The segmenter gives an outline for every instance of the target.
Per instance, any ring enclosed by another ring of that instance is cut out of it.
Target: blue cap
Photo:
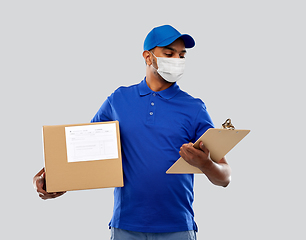
[[[195,42],[193,38],[190,35],[186,34],[182,34],[170,25],[164,25],[162,26],[156,27],[154,28],[150,31],[145,39],[144,44],[144,51],[148,50],[148,51],[156,47],[164,47],[171,44],[173,42],[177,39],[180,38],[183,40],[186,48],[191,48],[195,46]]]

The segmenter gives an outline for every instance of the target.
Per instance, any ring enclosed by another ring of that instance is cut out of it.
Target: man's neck
[[[147,71],[146,78],[146,82],[150,89],[155,92],[158,92],[166,89],[173,85],[173,83],[168,82],[163,79],[158,73],[155,74],[149,71]]]

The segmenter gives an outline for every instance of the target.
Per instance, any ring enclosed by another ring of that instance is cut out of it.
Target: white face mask
[[[157,59],[157,63],[158,69],[154,68],[153,63],[152,66],[155,70],[156,69],[160,76],[164,79],[169,82],[175,82],[179,80],[182,76],[184,72],[185,66],[185,58],[171,58],[157,57],[151,52],[156,58]]]

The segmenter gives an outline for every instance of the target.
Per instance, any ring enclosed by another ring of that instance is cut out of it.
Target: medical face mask
[[[154,68],[153,63],[152,66],[159,74],[162,78],[169,82],[175,82],[179,80],[183,75],[185,67],[185,59],[183,58],[171,58],[157,57],[151,52],[156,59],[157,59],[157,63],[158,69]]]

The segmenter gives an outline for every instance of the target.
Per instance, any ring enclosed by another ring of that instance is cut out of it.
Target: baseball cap
[[[186,34],[182,34],[177,30],[173,27],[169,25],[161,25],[163,26],[156,27],[151,30],[146,37],[144,43],[144,51],[148,50],[148,51],[158,46],[159,47],[163,47],[168,45],[175,41],[176,39],[181,38],[184,42],[186,48],[191,48],[195,46],[195,42],[193,38],[190,35]]]

